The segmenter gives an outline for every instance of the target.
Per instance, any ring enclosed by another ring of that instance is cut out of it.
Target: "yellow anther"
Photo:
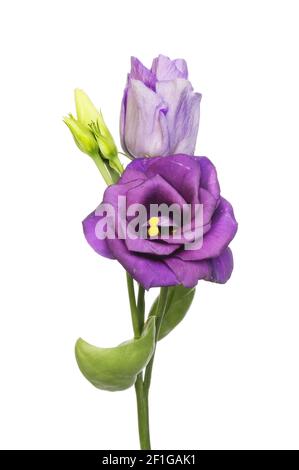
[[[150,226],[157,226],[159,222],[159,217],[156,217],[154,216],[150,218],[148,222]]]
[[[158,225],[159,221],[159,217],[151,217],[148,222],[149,225],[148,234],[151,237],[157,236],[159,233],[159,229]]]
[[[156,226],[152,226],[151,227],[150,226],[148,230],[148,234],[151,238],[152,237],[159,235],[159,228]]]

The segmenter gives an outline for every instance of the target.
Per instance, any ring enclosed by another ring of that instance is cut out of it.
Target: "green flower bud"
[[[77,118],[80,123],[86,127],[88,127],[92,122],[96,122],[100,118],[100,114],[84,91],[80,89],[75,89],[75,102],[76,108]]]
[[[70,130],[72,134],[76,144],[81,151],[87,154],[93,158],[98,152],[98,145],[96,140],[93,134],[89,128],[83,125],[70,114],[69,116],[64,118],[63,120]]]
[[[111,135],[104,121],[102,114],[100,112],[100,117],[96,122],[92,122],[89,126],[94,135],[99,147],[100,152],[103,158],[109,161],[109,165],[115,170],[119,173],[123,173],[123,168],[119,160],[117,148]]]
[[[116,158],[118,155],[117,148],[114,141],[112,136],[103,118],[102,113],[97,110],[89,98],[83,90],[77,89],[75,91],[75,98],[77,117],[79,122],[83,125],[91,129],[98,143],[99,148],[101,153],[104,158],[108,160]]]
[[[111,169],[110,174],[112,181],[117,180],[119,175],[124,171],[118,156],[118,151],[112,136],[103,118],[102,113],[98,111],[84,91],[80,89],[75,89],[75,100],[77,119],[70,115],[63,119],[71,131],[76,143],[80,150],[92,157],[97,165],[108,185],[108,180],[103,173],[109,173],[104,162],[102,164],[100,160],[107,160]],[[114,178],[112,175],[113,171],[115,174]]]

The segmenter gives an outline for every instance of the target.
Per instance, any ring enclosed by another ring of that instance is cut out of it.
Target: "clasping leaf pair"
[[[78,339],[75,348],[75,352],[78,365],[83,375],[96,387],[103,390],[112,391],[117,391],[124,390],[134,385],[138,374],[144,369],[150,360],[155,348],[155,341],[163,338],[179,324],[187,312],[193,300],[196,288],[188,289],[182,286],[176,286],[169,288],[168,298],[163,319],[159,331],[158,337],[156,339],[156,319],[159,296],[156,299],[150,311],[149,318],[144,327],[142,334],[139,338],[122,343],[118,346],[113,348],[102,348],[91,345],[82,339]]]
[[[153,315],[145,325],[143,332],[140,338],[131,340],[121,344],[113,348],[101,348],[89,344],[82,339],[78,339],[75,348],[75,352],[78,365],[83,375],[96,387],[103,390],[114,391],[124,390],[134,385],[137,376],[145,367],[149,361],[154,351],[155,343],[155,318]]]

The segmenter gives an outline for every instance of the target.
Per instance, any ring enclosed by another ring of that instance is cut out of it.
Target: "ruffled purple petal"
[[[121,145],[124,151],[124,152],[128,153],[128,150],[125,143],[125,132],[126,112],[127,100],[128,86],[128,81],[123,95],[121,106],[120,119],[119,125],[120,135]]]
[[[151,177],[146,180],[141,184],[133,188],[127,192],[127,202],[128,206],[136,203],[143,204],[146,208],[151,204],[160,204],[164,203],[168,205],[175,203],[181,208],[187,204],[185,200],[178,191],[163,178],[160,174],[155,174],[157,175]]]
[[[130,165],[128,165],[125,172],[122,175],[118,181],[118,183],[122,184],[129,183],[137,179],[141,181],[145,181],[146,179],[146,177],[142,171],[135,170],[134,167],[129,168]],[[131,163],[135,163],[133,162],[141,160],[143,159],[136,159]]]
[[[165,263],[172,269],[180,283],[181,284],[188,288],[194,287],[200,279],[209,279],[211,276],[211,264],[207,261],[184,261],[179,258],[175,257],[172,257],[165,259]]]
[[[220,195],[220,188],[218,180],[216,168],[212,163],[207,157],[199,157],[200,164],[201,170],[201,175],[200,186],[210,192],[217,201]]]
[[[107,243],[107,239],[99,239],[97,236],[97,230],[96,228],[99,221],[103,219],[103,217],[97,216],[95,215],[95,211],[94,211],[86,217],[82,222],[83,226],[83,231],[87,241],[90,245],[96,252],[102,256],[107,257],[105,258],[115,259],[109,248]]]
[[[162,155],[167,154],[169,146],[169,141],[168,130],[165,115],[166,105],[162,98],[144,85],[141,81],[135,80],[130,80],[130,84],[128,88],[127,94],[125,118],[125,146],[129,153],[136,157]]]
[[[176,79],[171,81],[158,82],[156,86],[157,93],[168,105],[168,109],[166,117],[170,138],[170,153],[175,154],[184,153],[192,156],[194,153],[198,130],[200,111],[201,94],[194,92],[190,82],[184,79]]]
[[[215,199],[213,195],[207,190],[203,188],[199,188],[199,196],[200,202],[203,206],[203,225],[207,225],[210,221],[214,213],[219,201],[219,199]]]
[[[142,253],[157,256],[167,256],[175,252],[180,246],[179,244],[168,244],[161,241],[157,239],[153,241],[149,239],[145,239],[139,238],[135,239],[127,238],[125,241],[127,248],[131,251],[137,253]]]
[[[114,257],[109,248],[106,238],[101,239],[99,232],[99,225],[104,216],[109,224],[111,222],[107,216],[100,215],[99,209],[101,205],[83,220],[83,230],[87,241],[94,250],[102,256],[114,259]],[[116,221],[119,213],[119,196],[125,196],[128,190],[142,183],[142,180],[135,179],[135,180],[120,184],[115,184],[110,186],[105,190],[103,198],[103,203],[111,204],[114,208],[115,219]],[[117,237],[117,224],[116,222],[115,230],[115,234]]]
[[[230,248],[227,248],[221,255],[211,260],[212,270],[211,278],[209,280],[219,283],[226,283],[230,277],[232,273],[233,269],[233,256]]]
[[[131,67],[130,78],[132,79],[139,80],[145,84],[145,85],[153,90],[155,90],[156,81],[157,81],[155,74],[151,73],[153,72],[147,68],[135,57],[131,57]]]
[[[179,59],[181,58],[177,59],[176,59],[173,61],[177,69],[180,73],[180,74],[179,78],[188,79],[188,69],[186,61],[183,59]]]
[[[145,175],[147,170],[152,163],[154,159],[154,158],[139,158],[131,161],[127,166],[119,181],[120,182],[126,181],[130,181],[131,180],[130,176],[131,174],[135,176],[138,173]],[[160,157],[156,157],[155,156],[155,160],[159,158]]]
[[[167,57],[163,55],[159,55],[158,57],[154,59],[152,64],[151,71],[156,77],[158,81],[167,80],[173,80],[177,78],[181,78],[188,79],[188,72],[187,65],[184,59],[177,59],[172,61]]]
[[[237,222],[236,222],[231,204],[222,197],[218,206],[212,219],[211,229],[204,235],[202,245],[199,249],[195,249],[182,251],[178,254],[179,258],[183,260],[202,260],[208,258],[213,258],[219,256],[224,250],[235,236],[237,229]]]
[[[167,286],[171,286],[179,284],[179,282],[175,274],[162,260],[139,256],[141,255],[136,255],[129,251],[126,246],[124,241],[116,238],[107,240],[109,248],[114,257],[118,260],[129,274],[146,289],[153,287]]]
[[[111,185],[107,187],[104,193],[103,200],[104,204],[105,203],[111,204],[117,211],[119,208],[119,197],[122,196],[126,196],[129,190],[139,186],[139,185],[143,183],[143,179],[139,178],[133,178],[135,179],[130,181],[124,182],[126,181],[119,182],[116,184]]]
[[[186,155],[175,155],[170,158],[161,157],[161,158],[150,159],[150,162],[146,165],[145,172],[148,177],[151,177],[158,174],[164,178],[168,183],[176,189],[189,204],[199,203],[198,191],[199,191],[200,177],[201,171],[199,158]]]

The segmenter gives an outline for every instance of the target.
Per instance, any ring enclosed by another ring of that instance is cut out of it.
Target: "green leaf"
[[[103,390],[116,391],[127,389],[135,383],[137,375],[142,371],[149,361],[153,353],[155,345],[155,317],[151,317],[147,323],[140,338],[131,340],[121,344],[113,348],[100,348],[89,344],[82,339],[78,339],[76,343],[75,350],[76,359],[79,367],[83,375],[96,387]]]
[[[159,333],[158,340],[160,340],[166,336],[182,321],[190,307],[192,303],[195,293],[195,288],[186,288],[180,285],[169,288],[168,298],[163,320],[160,329]],[[149,316],[155,316],[158,314],[157,310],[159,298],[159,295],[154,302],[150,312]]]

